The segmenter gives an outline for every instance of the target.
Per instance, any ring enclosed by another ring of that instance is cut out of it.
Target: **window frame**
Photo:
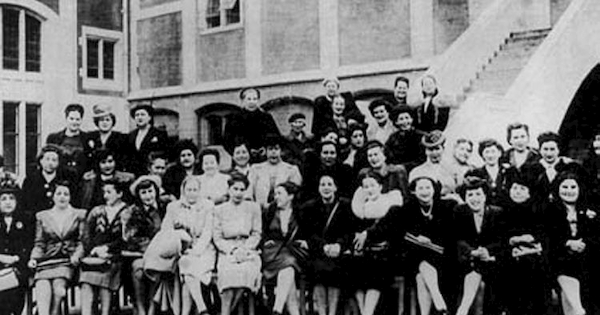
[[[22,7],[10,5],[0,5],[0,69],[3,77],[20,77],[24,75],[28,77],[40,77],[44,69],[43,65],[42,54],[44,35],[43,26],[45,20],[38,15]],[[3,13],[5,9],[13,10],[18,12],[18,61],[18,65],[17,69],[12,69],[4,68],[4,56],[3,33],[4,24],[3,23]],[[27,18],[35,19],[39,24],[39,41],[37,44],[39,48],[38,56],[39,58],[39,69],[36,71],[28,71],[27,68],[27,32],[26,28],[27,24]]]
[[[91,90],[124,91],[123,82],[124,74],[123,67],[124,63],[123,52],[124,47],[123,38],[123,33],[118,31],[104,29],[87,26],[82,26],[81,33],[79,40],[79,44],[81,48],[81,66],[79,69],[79,73],[82,80],[82,88]],[[88,77],[88,50],[87,50],[88,39],[98,40],[98,77]],[[104,78],[104,42],[113,42],[113,79],[108,79]]]
[[[33,102],[22,100],[2,99],[0,103],[0,123],[2,127],[3,136],[0,139],[0,151],[2,155],[7,156],[5,153],[6,145],[4,137],[8,135],[4,132],[4,118],[5,105],[9,103],[15,106],[15,116],[11,118],[14,119],[15,127],[14,132],[9,133],[9,137],[14,137],[15,146],[14,147],[15,152],[14,157],[15,159],[14,164],[6,164],[5,168],[9,168],[14,167],[14,170],[10,169],[20,176],[24,176],[31,165],[28,165],[27,156],[27,137],[34,134],[26,129],[30,125],[27,119],[27,110],[33,108],[36,110],[36,120],[35,124],[37,127],[35,134],[36,138],[36,156],[41,148],[42,140],[42,122],[41,113],[43,104],[39,102]]]
[[[200,7],[201,17],[201,25],[203,25],[203,30],[201,31],[201,35],[210,34],[240,29],[244,27],[244,8],[245,0],[237,0],[237,4],[239,7],[239,22],[235,23],[226,24],[227,18],[227,9],[219,8],[220,25],[216,27],[208,27],[207,20],[206,22],[207,17],[208,3],[209,0],[203,0]],[[221,7],[220,2],[222,0],[218,0],[219,2],[219,7]]]

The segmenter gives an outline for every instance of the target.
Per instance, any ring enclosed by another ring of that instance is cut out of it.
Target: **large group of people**
[[[229,314],[246,302],[275,314],[305,315],[308,308],[320,315],[337,315],[346,307],[364,315],[398,313],[387,297],[396,279],[403,278],[405,307],[410,301],[410,290],[415,290],[420,314],[469,314],[481,295],[485,314],[547,314],[553,306],[553,294],[558,295],[564,314],[580,315],[598,313],[600,306],[593,298],[600,292],[600,273],[593,266],[599,262],[600,222],[595,206],[600,202],[600,135],[594,139],[585,162],[560,155],[560,136],[552,131],[538,135],[539,150],[530,146],[529,126],[517,122],[507,127],[508,150],[496,139],[485,139],[476,144],[465,136],[448,145],[443,131],[448,121],[451,98],[438,91],[435,78],[429,74],[421,79],[422,93],[415,102],[407,102],[408,79],[402,76],[395,79],[393,97],[372,100],[367,119],[349,93],[340,93],[340,83],[335,77],[324,80],[325,95],[315,98],[311,133],[305,113],[289,112],[290,133],[282,136],[272,116],[260,109],[260,90],[247,87],[240,92],[241,108],[225,125],[223,146],[231,156],[231,167],[222,171],[220,150],[199,147],[189,138],[170,143],[166,133],[153,126],[153,106],[133,105],[130,114],[137,127],[127,135],[113,130],[117,117],[105,103],[93,106],[92,114],[97,131],[82,132],[83,105],[71,104],[65,108],[66,128],[49,136],[37,159],[38,167],[27,174],[21,186],[12,173],[0,171],[0,314],[21,314],[29,284],[33,282],[36,309],[40,315],[59,315],[69,286],[80,286],[81,314],[114,314],[114,293],[123,286],[133,301],[135,314]],[[484,164],[477,166],[470,163],[475,147]]]

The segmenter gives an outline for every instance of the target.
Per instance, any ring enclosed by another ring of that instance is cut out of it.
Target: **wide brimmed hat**
[[[92,112],[93,118],[98,118],[113,114],[111,105],[105,104],[97,104],[92,107]]]
[[[151,104],[145,103],[141,103],[139,104],[135,104],[130,110],[130,114],[131,118],[134,118],[135,114],[138,110],[143,110],[147,111],[150,116],[154,116],[154,109]]]
[[[0,194],[10,193],[13,194],[19,194],[21,190],[15,178],[12,177],[10,173],[4,173],[0,179]]]
[[[430,148],[438,146],[444,144],[446,139],[442,131],[438,130],[434,130],[424,135],[421,141],[421,144],[426,148]]]
[[[143,182],[145,181],[149,181],[153,182],[159,189],[162,185],[162,181],[161,178],[157,175],[143,175],[139,177],[131,184],[130,189],[132,196],[134,196],[138,186]],[[158,191],[155,193],[159,193]]]

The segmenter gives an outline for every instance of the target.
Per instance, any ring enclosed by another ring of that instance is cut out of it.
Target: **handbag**
[[[110,267],[110,260],[98,257],[85,257],[81,259],[81,269],[84,271],[97,271],[102,272],[107,271]]]
[[[8,268],[0,269],[0,292],[5,291],[19,287],[19,280],[17,276],[17,273],[15,269],[11,267]]]

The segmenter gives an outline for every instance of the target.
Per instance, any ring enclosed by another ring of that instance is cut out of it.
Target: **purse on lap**
[[[19,281],[17,275],[17,273],[15,269],[11,267],[8,268],[0,269],[0,292],[5,291],[19,287]]]

